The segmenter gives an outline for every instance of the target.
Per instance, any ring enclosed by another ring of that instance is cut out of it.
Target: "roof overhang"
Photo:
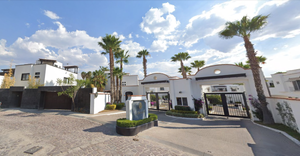
[[[246,73],[240,73],[242,74],[237,74],[223,75],[214,76],[202,77],[196,77],[196,81],[201,80],[217,79],[230,78],[242,77],[246,77]]]
[[[151,81],[145,82],[141,82],[142,85],[146,84],[150,84],[163,83],[169,83],[169,80],[163,80],[159,81]]]
[[[290,78],[286,81],[288,82],[297,81],[295,80],[300,80],[300,77],[296,77],[294,78]]]

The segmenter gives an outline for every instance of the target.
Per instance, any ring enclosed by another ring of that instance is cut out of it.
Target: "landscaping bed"
[[[118,119],[116,122],[117,122],[116,131],[117,133],[126,136],[132,136],[137,134],[142,131],[150,128],[154,126],[158,126],[158,118],[156,114],[149,113],[149,117],[145,119],[139,120],[128,120],[125,118]]]
[[[197,111],[193,111],[189,108],[191,107],[185,106],[175,106],[175,110],[171,110],[166,112],[166,115],[181,117],[194,118],[204,118],[204,115],[203,114],[199,114]]]

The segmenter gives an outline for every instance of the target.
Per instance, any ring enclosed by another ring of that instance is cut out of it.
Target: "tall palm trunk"
[[[120,82],[119,86],[120,84],[119,89],[119,99],[121,103],[122,101],[122,75],[120,78]],[[121,57],[120,62],[121,74],[123,74],[123,72],[122,61],[123,61]]]
[[[112,49],[110,47],[109,51],[110,63],[110,81],[111,85],[110,83],[111,91],[111,103],[114,103],[115,101],[115,86],[113,73],[114,65],[114,61]]]
[[[147,61],[144,55],[143,56],[143,60],[144,74],[144,79],[147,75],[146,66]]]
[[[256,54],[254,50],[253,44],[250,41],[248,37],[244,37],[245,46],[247,53],[247,55],[249,59],[250,65],[254,80],[257,93],[258,97],[258,99],[260,102],[262,107],[263,115],[263,122],[266,124],[270,124],[274,123],[274,121],[271,113],[268,109],[267,106],[268,104],[265,97],[261,81],[260,74],[260,68],[258,62],[256,58]]]
[[[118,87],[119,83],[119,79],[117,75],[116,77],[116,100],[119,104],[120,102],[118,101],[120,101],[119,97],[119,93],[118,89],[119,85]]]
[[[184,68],[183,61],[182,60],[180,61],[181,65],[181,69],[183,77],[183,78],[187,78],[186,72]]]
[[[199,72],[200,69],[199,66],[197,71]]]

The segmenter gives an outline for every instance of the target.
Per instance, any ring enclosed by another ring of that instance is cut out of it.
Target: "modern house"
[[[271,75],[271,78],[266,78],[269,89],[270,87],[270,92],[272,97],[281,97],[286,98],[290,97],[295,98],[300,98],[300,69],[295,69],[297,70],[291,70],[284,72],[279,72]]]
[[[56,82],[58,78],[63,79],[67,83],[71,73],[72,74],[73,74],[75,78],[77,78],[78,70],[78,66],[63,66],[63,64],[62,63],[55,60],[45,59],[38,59],[35,64],[28,64],[16,65],[13,69],[13,74],[15,78],[15,82],[14,86],[28,86],[28,84],[29,76],[34,77],[37,79],[40,79],[40,83],[45,85],[43,86],[57,86]],[[9,69],[2,69],[2,74],[7,73]]]

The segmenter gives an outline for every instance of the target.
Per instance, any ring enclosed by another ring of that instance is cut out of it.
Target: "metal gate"
[[[204,93],[204,96],[208,115],[217,115],[221,116],[238,117],[249,118],[249,108],[244,93],[238,93],[234,92],[236,93]]]

